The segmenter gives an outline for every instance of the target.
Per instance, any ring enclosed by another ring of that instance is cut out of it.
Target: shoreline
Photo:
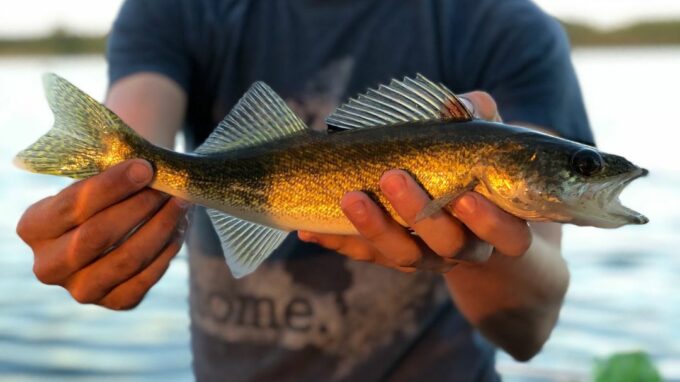
[[[560,21],[568,36],[573,50],[578,50],[586,48],[631,48],[652,47],[659,48],[680,46],[680,20],[660,20],[641,22],[627,26],[608,30],[603,30],[582,23],[569,21]],[[46,36],[19,38],[0,38],[0,57],[23,56],[59,56],[104,55],[106,48],[108,35],[97,35],[93,36],[77,35],[63,29],[59,29]]]
[[[71,58],[75,59],[80,58],[105,59],[105,51],[93,52],[89,51],[85,52],[39,52],[41,51],[31,52],[26,51],[19,53],[2,52],[0,49],[0,60],[6,61],[28,59],[40,59],[45,60]],[[653,51],[674,51],[680,49],[680,43],[678,44],[661,44],[657,45],[645,44],[631,44],[609,45],[572,45],[571,50],[572,54],[577,54],[582,52],[601,51],[642,51],[646,50]]]

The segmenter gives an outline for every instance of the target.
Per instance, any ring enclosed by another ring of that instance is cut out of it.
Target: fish
[[[181,153],[156,146],[139,136],[114,113],[57,74],[46,74],[43,79],[47,101],[54,115],[54,126],[34,143],[16,155],[14,164],[28,171],[80,179],[91,177],[127,159],[142,158],[150,162],[155,170],[151,188],[205,207],[219,236],[227,263],[234,277],[242,277],[254,271],[278,247],[289,232],[297,230],[346,235],[358,233],[339,207],[344,193],[362,190],[399,223],[406,226],[378,187],[381,175],[389,169],[402,169],[411,174],[432,199],[416,218],[424,219],[441,210],[467,191],[476,191],[510,214],[529,221],[548,221],[606,228],[648,223],[647,217],[622,205],[618,196],[628,184],[649,172],[620,156],[603,152],[594,147],[527,128],[480,120],[446,85],[434,83],[421,74],[388,83],[349,100],[327,118],[328,132],[310,130],[274,91],[262,82],[255,82],[201,146],[191,153]]]

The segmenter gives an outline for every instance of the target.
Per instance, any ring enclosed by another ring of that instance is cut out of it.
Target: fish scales
[[[433,198],[438,198],[450,190],[459,188],[470,182],[470,170],[477,157],[484,150],[480,141],[474,142],[464,139],[460,133],[443,124],[433,124],[429,126],[408,126],[366,129],[359,132],[329,134],[277,152],[269,158],[271,169],[268,174],[268,208],[273,219],[286,228],[296,227],[311,231],[335,233],[352,233],[356,232],[340,209],[340,201],[346,192],[360,190],[367,193],[396,220],[405,225],[379,188],[379,180],[383,173],[391,169],[402,169],[412,174]]]
[[[422,76],[393,82],[343,105],[326,120],[343,131],[320,133],[309,130],[275,93],[263,83],[255,83],[196,153],[182,154],[152,145],[134,132],[120,118],[67,81],[55,75],[46,75],[45,80],[46,97],[56,117],[53,128],[16,156],[15,164],[30,171],[82,179],[92,176],[127,159],[140,158],[148,160],[155,169],[151,187],[206,207],[221,241],[227,262],[236,278],[251,273],[283,241],[288,231],[301,230],[340,234],[357,233],[340,208],[340,200],[349,191],[364,191],[395,220],[405,225],[379,188],[380,177],[388,170],[399,169],[409,172],[432,198],[415,219],[424,219],[441,210],[466,191],[478,192],[507,212],[525,220],[558,222],[609,228],[630,224],[646,224],[648,218],[620,204],[619,195],[625,186],[648,172],[620,156],[601,152],[593,147],[524,128],[475,119],[463,103],[443,85],[433,83]]]
[[[494,126],[479,122],[472,122],[462,126],[439,124],[366,129],[352,133],[302,134],[269,145],[222,155],[205,156],[183,155],[167,151],[141,152],[133,156],[148,158],[157,169],[156,181],[170,194],[183,195],[193,201],[213,207],[246,213],[260,222],[285,229],[302,229],[341,233],[355,232],[338,205],[342,196],[352,190],[367,191],[390,215],[401,221],[378,186],[381,175],[389,169],[398,168],[410,172],[433,198],[440,197],[452,189],[460,188],[471,182],[471,169],[489,160],[499,144],[499,133],[494,131]],[[478,129],[490,129],[480,136]]]

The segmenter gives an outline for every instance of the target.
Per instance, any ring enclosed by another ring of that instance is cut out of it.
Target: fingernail
[[[189,201],[179,198],[175,198],[175,202],[177,205],[179,207],[183,209],[188,209],[191,203]]]
[[[298,236],[301,241],[309,243],[318,243],[317,239],[312,233],[304,231],[298,231]]]
[[[347,206],[345,210],[348,215],[355,221],[361,221],[366,218],[367,212],[366,206],[364,201],[359,200]]]
[[[179,223],[177,227],[177,231],[178,235],[183,236],[184,236],[185,233],[189,223],[186,217],[183,217]]]
[[[465,195],[458,200],[455,204],[455,210],[457,214],[462,215],[470,215],[474,213],[476,208],[476,198],[470,195]]]
[[[143,184],[147,183],[150,179],[152,175],[152,170],[150,166],[147,162],[136,162],[131,165],[128,169],[127,173],[128,177],[133,183],[138,184]]]
[[[195,207],[194,209],[193,206],[189,208],[186,215],[186,219],[189,224],[193,222]]]
[[[405,180],[403,176],[398,174],[393,174],[395,175],[391,175],[384,180],[382,186],[383,191],[391,197],[399,197],[405,188]]]
[[[474,104],[466,97],[464,96],[458,96],[458,97],[464,105],[468,110],[468,111],[474,115],[476,115],[475,112]]]
[[[493,252],[494,247],[488,243],[476,238],[474,239],[468,240],[465,247],[455,256],[455,259],[465,263],[474,264],[480,264],[486,262],[491,256]]]

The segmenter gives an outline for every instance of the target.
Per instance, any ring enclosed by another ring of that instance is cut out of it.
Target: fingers
[[[392,219],[388,218],[382,210],[365,194],[361,192],[350,192],[345,195],[341,201],[340,205],[343,211],[361,235],[365,239],[380,253],[385,254],[396,266],[405,267],[414,265],[420,258],[421,250],[411,235],[400,225]]]
[[[496,103],[489,93],[481,91],[475,91],[463,94],[458,97],[470,103],[465,105],[472,110],[474,115],[485,120],[495,122],[503,122],[499,114]]]
[[[359,235],[345,235],[321,234],[304,231],[299,231],[298,236],[302,241],[315,243],[327,249],[337,252],[354,260],[373,263],[396,269],[405,272],[414,272],[417,268],[412,264],[405,261],[400,264],[392,258],[391,254],[381,253],[373,244],[363,237]]]
[[[151,165],[146,161],[137,159],[124,162],[113,167],[91,178],[77,182],[63,190],[57,195],[43,200],[30,207],[18,223],[17,232],[22,239],[30,244],[34,241],[57,237],[84,222],[98,212],[122,200],[144,188],[152,180],[153,172]]]
[[[408,174],[400,170],[391,170],[384,174],[380,182],[381,189],[397,212],[414,230],[433,251],[442,257],[453,258],[464,252],[471,258],[487,259],[491,248],[487,245],[479,245],[466,235],[466,230],[449,214],[442,211],[416,223],[416,216],[431,199]],[[482,196],[470,191],[453,203],[457,218],[479,239],[490,244],[503,254],[510,256],[520,256],[527,251],[531,243],[532,235],[526,222],[504,211]]]
[[[400,170],[392,170],[385,173],[380,182],[381,188],[395,210],[406,223],[412,227],[420,238],[415,238],[383,213],[365,194],[358,192],[347,193],[340,205],[350,221],[355,225],[361,236],[323,235],[300,232],[300,238],[305,241],[313,241],[327,248],[337,251],[357,260],[368,261],[406,268],[421,263],[431,251],[444,258],[459,261],[483,262],[488,258],[494,247],[502,254],[509,256],[522,256],[531,245],[532,235],[526,222],[505,212],[482,196],[473,192],[466,193],[463,197],[452,203],[458,220],[443,210],[417,222],[415,217],[430,200],[428,196],[408,174]]]
[[[423,190],[405,173],[399,170],[386,173],[380,185],[399,214],[420,234],[421,238],[414,237],[395,221],[387,216],[366,194],[359,192],[352,192],[345,195],[341,202],[341,207],[348,218],[359,232],[360,236],[328,235],[314,234],[307,232],[299,232],[300,240],[313,242],[357,260],[368,261],[396,268],[405,271],[413,271],[415,267],[443,271],[451,268],[453,262],[447,262],[433,254],[431,248],[438,254],[450,257],[454,257],[465,242],[463,228],[451,216],[442,212],[415,224],[415,215],[429,200]],[[425,241],[426,247],[421,239]]]
[[[362,238],[360,236],[350,235],[318,234],[306,231],[299,231],[298,234],[299,239],[305,242],[319,244],[325,248],[342,254],[358,261],[374,262],[378,252]]]
[[[159,209],[168,199],[166,195],[155,190],[147,189],[127,199],[96,214],[76,228],[53,240],[40,253],[35,259],[34,272],[40,281],[47,284],[60,284],[74,273],[91,263],[120,241],[133,230]]]
[[[325,235],[301,231],[297,234],[301,240],[316,243],[324,247],[360,261],[368,261],[405,270],[412,270],[412,266],[419,261],[421,254],[421,249],[418,244],[408,232],[394,220],[388,218],[380,208],[365,194],[361,192],[350,192],[344,196],[341,202],[341,208],[358,231],[361,236],[331,235]]]
[[[151,264],[160,254],[173,237],[177,230],[184,231],[186,205],[178,199],[172,198],[151,219],[142,226],[129,238],[117,248],[93,263],[84,268],[68,279],[65,286],[76,300],[82,303],[94,303],[100,300],[117,286],[139,274]]]
[[[145,269],[127,281],[117,286],[109,293],[96,303],[113,310],[128,310],[137,306],[143,299],[146,294],[150,289],[154,285],[160,280],[167,270],[172,260],[181,248],[183,240],[183,235],[178,234],[166,247],[156,259]]]
[[[460,198],[452,203],[456,215],[476,236],[492,245],[502,254],[509,256],[520,256],[526,252],[532,243],[532,235],[530,229],[525,221],[507,213],[482,196],[473,192],[468,192]]]
[[[420,221],[416,221],[416,216],[431,200],[422,188],[406,172],[399,170],[389,170],[381,177],[380,184],[381,189],[399,215],[424,241],[435,253],[442,257],[451,258],[456,256],[465,244],[465,232],[460,223],[455,220],[450,214],[440,211]]]

